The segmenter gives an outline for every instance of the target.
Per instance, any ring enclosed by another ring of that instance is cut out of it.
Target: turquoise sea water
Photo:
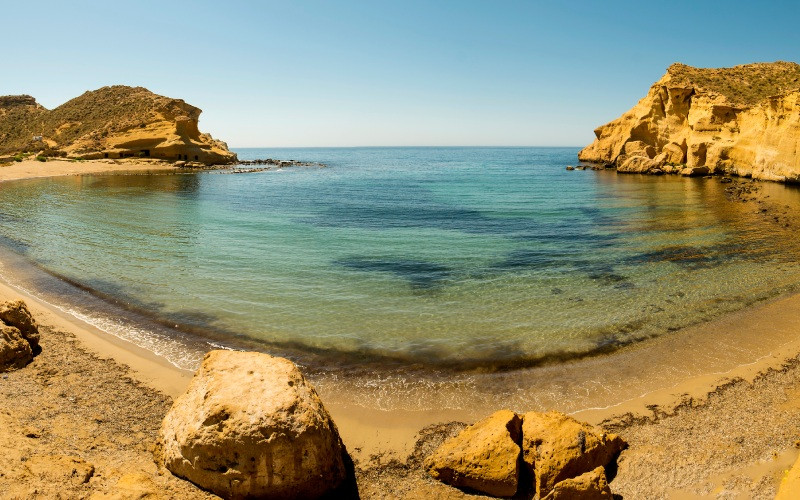
[[[148,332],[134,322],[120,326],[101,316],[102,308],[77,300],[67,307],[110,331],[153,347],[177,364],[189,368],[198,360],[167,344],[172,334],[286,355],[313,367],[403,365],[489,371],[562,360],[604,351],[675,330],[796,288],[800,280],[800,255],[791,230],[750,204],[729,199],[720,180],[618,175],[607,171],[564,171],[576,161],[577,148],[358,148],[354,149],[250,149],[237,151],[241,159],[274,158],[324,162],[328,168],[298,168],[234,175],[219,172],[73,177],[12,182],[0,185],[0,241],[7,250],[81,288],[157,322],[161,331]],[[800,207],[800,193],[789,187],[771,185],[763,187],[778,206]]]

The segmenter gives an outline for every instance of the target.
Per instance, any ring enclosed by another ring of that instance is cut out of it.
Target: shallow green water
[[[237,175],[210,173],[171,175],[85,176],[0,184],[0,235],[5,246],[76,284],[162,321],[224,343],[253,346],[312,364],[386,362],[490,368],[525,365],[606,350],[692,324],[794,288],[800,281],[799,253],[791,229],[761,213],[751,204],[729,200],[719,180],[616,175],[612,172],[565,171],[563,166],[575,162],[576,149],[516,148],[367,148],[359,149],[241,150],[240,158],[271,157],[325,162],[328,169],[297,169]],[[781,186],[764,187],[779,206],[800,207],[798,191]],[[160,349],[172,361],[183,359],[176,347]],[[148,344],[147,332],[138,332],[137,343]]]

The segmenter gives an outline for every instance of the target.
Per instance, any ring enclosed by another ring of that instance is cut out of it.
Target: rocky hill
[[[112,86],[87,92],[49,111],[37,103],[32,96],[0,96],[0,154],[45,151],[48,155],[74,157],[88,159],[105,158],[150,157],[168,160],[185,160],[213,164],[231,163],[236,160],[236,155],[230,152],[225,143],[199,132],[198,123],[201,110],[180,100],[157,95],[142,87]]]
[[[786,182],[800,182],[800,65],[788,62],[748,64],[730,68],[708,69],[673,63],[666,73],[633,108],[615,120],[594,130],[597,139],[579,153],[579,160],[612,164],[619,172],[662,173],[680,172],[686,175],[704,175],[708,173],[721,173]]]

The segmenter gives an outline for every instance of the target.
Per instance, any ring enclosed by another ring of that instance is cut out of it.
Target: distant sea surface
[[[0,185],[0,240],[6,251],[56,279],[35,278],[29,285],[50,288],[60,306],[158,351],[179,366],[192,369],[198,361],[171,342],[169,333],[231,347],[253,348],[287,356],[312,367],[404,364],[461,370],[498,370],[564,360],[601,352],[670,332],[797,288],[800,278],[800,253],[793,233],[746,203],[729,199],[720,180],[624,175],[603,171],[566,171],[564,166],[576,163],[577,148],[318,148],[310,149],[238,149],[239,159],[278,158],[326,163],[328,168],[296,168],[232,175],[219,172],[69,177],[12,182]],[[113,325],[114,315],[104,314],[101,302],[112,303],[156,323],[161,330],[149,334],[135,321]],[[800,207],[798,190],[776,185],[763,187],[780,206]],[[68,286],[99,301],[69,299]]]

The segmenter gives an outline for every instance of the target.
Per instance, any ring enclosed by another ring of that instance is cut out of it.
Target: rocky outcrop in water
[[[0,372],[21,368],[30,363],[39,347],[39,333],[37,325],[23,301],[0,303]]]
[[[315,498],[334,490],[345,482],[348,474],[345,465],[349,459],[335,426],[316,392],[292,362],[260,353],[218,350],[208,353],[185,393],[177,399],[163,421],[155,454],[156,462],[175,474],[225,498],[272,498],[276,499]]]
[[[579,160],[614,165],[620,173],[678,173],[689,176],[723,173],[760,179],[788,182],[800,182],[800,65],[787,62],[745,64],[731,68],[705,69],[676,64],[669,67],[666,74],[651,87],[647,95],[621,117],[595,130],[596,140],[579,153]]]
[[[612,498],[603,467],[611,464],[626,445],[621,438],[557,412],[544,413],[532,412],[519,416],[509,410],[501,410],[469,427],[445,442],[427,458],[425,464],[431,476],[452,486],[468,488],[501,497],[533,493],[539,498]],[[526,473],[522,473],[522,467],[526,467]]]
[[[282,160],[267,158],[268,159],[245,160],[239,160],[238,165],[262,165],[275,166],[280,168],[289,167],[312,167],[325,168],[326,164],[315,162],[307,162],[295,160]]]
[[[194,161],[206,164],[228,164],[236,162],[236,155],[229,151],[225,143],[199,131],[198,123],[201,110],[181,100],[158,95],[144,88],[117,85],[89,91],[49,111],[37,103],[32,96],[0,96],[0,154],[13,154],[23,152],[41,152],[46,156],[64,156],[87,159],[112,158],[154,158],[173,161]]]

